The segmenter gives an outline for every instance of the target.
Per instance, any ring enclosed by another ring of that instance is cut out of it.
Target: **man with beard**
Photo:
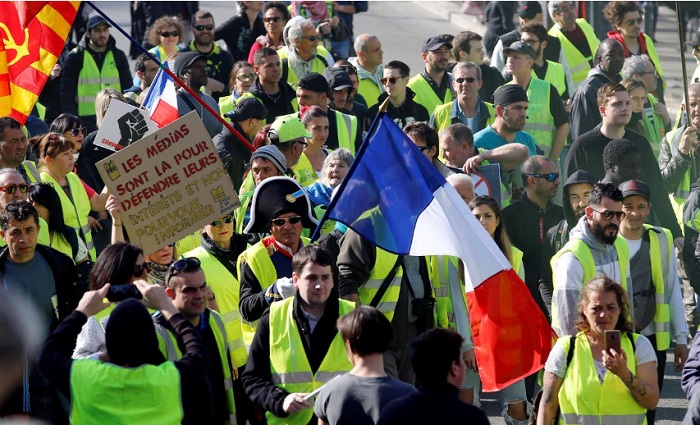
[[[666,360],[666,351],[671,345],[671,328],[676,342],[674,349],[675,372],[680,372],[688,356],[687,342],[689,333],[685,318],[677,265],[670,232],[666,229],[644,224],[651,209],[649,186],[638,180],[629,180],[621,183],[619,187],[623,195],[623,210],[626,215],[620,223],[619,234],[629,247],[630,274],[634,287],[627,291],[633,311],[636,332],[646,336],[653,345],[657,355],[658,386],[662,390]],[[647,410],[647,422],[653,425],[655,416],[655,410]]]
[[[618,187],[623,181],[639,179],[641,172],[641,156],[639,151],[633,143],[625,139],[617,139],[608,143],[603,152],[603,161],[606,172],[606,174],[602,182],[607,183],[611,183]]]
[[[619,42],[613,39],[606,39],[599,46],[595,58],[595,67],[588,72],[588,76],[581,84],[573,95],[570,112],[571,136],[573,140],[592,129],[601,122],[600,115],[596,113],[598,106],[596,101],[598,91],[603,84],[619,82],[621,78],[619,74],[624,64],[624,48]]]
[[[656,207],[652,215],[651,223],[668,229],[673,233],[675,246],[681,249],[683,243],[681,230],[675,215],[655,157],[649,142],[642,136],[625,128],[631,117],[630,98],[626,88],[617,82],[604,85],[599,91],[598,96],[599,111],[603,122],[592,130],[576,139],[572,145],[566,160],[567,176],[580,169],[584,169],[590,172],[595,178],[602,179],[605,175],[603,160],[603,152],[608,143],[615,139],[626,139],[633,143],[641,154],[641,168],[643,172],[642,178],[650,185],[652,201]]]
[[[597,180],[591,174],[584,170],[579,170],[570,176],[563,187],[563,207],[564,219],[547,231],[542,249],[540,269],[539,288],[546,307],[551,315],[552,279],[551,259],[569,240],[570,230],[575,227],[579,220],[584,214],[592,190]]]
[[[553,272],[552,327],[559,336],[571,335],[577,332],[575,323],[579,318],[578,308],[581,291],[587,281],[594,277],[604,275],[619,283],[625,288],[629,288],[629,249],[623,238],[617,238],[620,221],[626,216],[622,208],[623,195],[612,183],[596,183],[589,197],[589,204],[585,210],[585,214],[571,231],[569,241],[551,260]]]
[[[448,103],[452,100],[452,92],[451,87],[452,79],[449,73],[446,71],[449,64],[450,53],[453,46],[449,40],[443,36],[435,36],[429,38],[423,45],[422,59],[426,65],[424,71],[410,79],[408,86],[416,94],[414,101],[424,106],[428,110],[428,114],[432,115],[437,106]]]
[[[464,31],[457,34],[453,40],[453,56],[458,63],[463,62],[471,62],[477,65],[480,70],[481,82],[478,95],[482,99],[491,100],[496,89],[505,83],[505,81],[500,71],[495,67],[486,62],[482,36],[472,31]],[[452,68],[453,78],[458,78],[454,76],[454,68]],[[492,61],[497,58],[492,56]]]

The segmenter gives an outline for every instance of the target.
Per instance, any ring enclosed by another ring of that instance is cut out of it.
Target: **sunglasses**
[[[396,84],[396,82],[400,79],[406,78],[402,76],[400,77],[394,77],[382,78],[380,81],[382,85],[386,85],[388,81],[391,84]]]
[[[643,18],[641,17],[634,19],[629,19],[625,21],[628,26],[632,26],[636,22],[637,24],[641,24],[643,22]]]
[[[231,215],[227,215],[219,219],[218,219],[212,222],[211,225],[215,227],[219,227],[220,226],[224,223],[232,223],[234,219],[235,218]]]
[[[262,20],[266,23],[270,23],[272,22],[277,23],[281,21],[283,19],[280,17],[266,17]]]
[[[308,146],[308,143],[303,139],[296,139],[298,140],[293,140],[292,143],[299,143],[303,145],[304,147]]]
[[[417,146],[418,149],[422,152],[426,151],[427,150],[431,149],[431,147],[427,146]]]
[[[243,75],[239,75],[235,78],[239,81],[243,82],[247,82],[254,81],[256,77],[256,74],[245,74]]]
[[[619,220],[623,220],[627,214],[623,211],[613,211],[609,210],[603,211],[599,211],[591,207],[592,210],[600,214],[605,221],[608,221],[615,217]]]
[[[549,182],[555,182],[559,177],[559,173],[549,173],[547,174],[526,174],[527,177],[531,176],[533,177],[540,178],[544,179]]]
[[[477,78],[473,77],[468,77],[466,78],[457,78],[454,80],[457,84],[461,84],[465,82],[469,83],[470,84],[475,82],[476,80],[477,82]]]
[[[169,31],[171,32],[166,31],[164,33],[163,31],[160,35],[165,38],[172,37],[179,37],[180,34],[179,31]]]
[[[175,247],[176,243],[169,243],[167,246],[171,248]]]
[[[317,35],[314,35],[310,36],[303,36],[298,38],[303,39],[307,39],[311,41],[312,42],[319,40],[321,38]]]
[[[143,276],[144,272],[148,273],[151,270],[149,265],[146,263],[142,263],[144,264],[138,264],[134,265],[133,270],[133,276],[135,277],[139,277]]]
[[[291,216],[293,217],[283,218],[279,218],[271,220],[271,223],[275,225],[276,226],[280,227],[284,226],[287,222],[293,225],[297,224],[301,222],[302,218],[301,216]]]
[[[165,282],[166,287],[170,279],[179,273],[188,272],[193,272],[201,269],[201,263],[199,259],[195,257],[188,257],[175,261],[170,267],[166,275]]]
[[[0,186],[0,191],[11,194],[14,194],[19,188],[20,193],[26,194],[31,186],[27,184],[14,184],[12,185]]]
[[[354,66],[350,65],[342,65],[336,67],[339,68],[343,70],[349,74],[349,75],[353,75],[357,74],[357,70]]]
[[[87,131],[86,127],[78,127],[67,130],[66,131],[66,132],[70,132],[73,137],[77,137],[80,134],[86,135]]]
[[[203,31],[205,30],[210,31],[214,29],[214,25],[210,24],[206,25],[195,25],[194,28],[198,31]]]

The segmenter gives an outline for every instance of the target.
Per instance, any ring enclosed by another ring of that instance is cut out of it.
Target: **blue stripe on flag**
[[[147,93],[142,105],[144,107],[152,113],[154,108],[157,104],[165,89],[167,82],[172,79],[161,67],[158,71]],[[167,68],[167,61],[163,65]]]

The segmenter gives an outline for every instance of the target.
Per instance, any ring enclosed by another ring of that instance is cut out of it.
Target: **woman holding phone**
[[[645,424],[647,410],[654,409],[659,401],[655,352],[647,337],[633,333],[629,315],[630,308],[626,294],[620,285],[607,277],[597,277],[588,282],[582,293],[579,308],[580,317],[577,323],[578,335],[561,337],[551,352],[545,366],[543,393],[539,408],[538,425],[557,423],[571,424],[588,423],[612,423]],[[618,344],[619,350],[612,346]]]

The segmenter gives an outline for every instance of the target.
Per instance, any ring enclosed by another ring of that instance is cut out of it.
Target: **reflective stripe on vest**
[[[184,254],[183,257],[195,257],[200,260],[202,269],[206,277],[207,284],[215,295],[217,304],[225,326],[228,344],[231,351],[232,361],[237,368],[243,367],[247,360],[247,353],[243,339],[241,320],[239,309],[240,291],[240,283],[219,260],[201,246]]]
[[[576,345],[572,361],[567,370],[558,396],[562,419],[559,423],[572,424],[621,424],[638,425],[646,423],[646,410],[637,403],[623,381],[619,377],[608,371],[602,384],[599,380],[590,343],[585,334],[579,333],[575,340]],[[627,366],[632,373],[636,373],[636,365],[633,346],[627,333],[622,335],[621,346],[627,354]],[[562,343],[564,352],[568,352],[571,339],[568,335]],[[632,334],[635,342],[640,335]]]
[[[564,247],[551,258],[550,263],[554,272],[556,262],[565,252],[572,252],[580,263],[583,271],[583,280],[581,284],[582,289],[588,281],[596,277],[596,265],[590,249],[582,239],[570,239]],[[629,251],[628,246],[624,239],[619,236],[615,238],[614,246],[617,254],[620,278],[621,282],[619,282],[625,291],[627,291],[627,267],[629,264]],[[551,312],[552,323],[552,327],[558,335],[563,335],[563,331],[560,327],[557,308],[553,305]],[[557,286],[556,273],[553,273],[553,293],[556,298]]]
[[[229,356],[229,352],[225,345],[226,333],[225,326],[218,313],[209,309],[209,319],[208,323],[215,338],[223,372],[224,389],[225,389],[229,414],[228,424],[237,424],[235,404],[233,392],[233,386],[231,365],[228,360]],[[183,358],[182,351],[178,348],[176,335],[159,324],[154,323],[158,340],[159,349],[166,359],[173,362]]]
[[[450,86],[446,91],[444,99],[440,99],[431,86],[425,79],[422,74],[418,74],[409,80],[408,86],[414,91],[415,95],[413,101],[424,106],[428,111],[428,115],[432,115],[437,106],[452,102],[452,92]],[[446,73],[443,78],[449,78]]]
[[[90,200],[79,178],[75,173],[71,172],[66,176],[73,201],[67,195],[58,183],[46,172],[40,172],[41,180],[52,185],[58,194],[61,201],[61,205],[64,217],[65,223],[73,228],[78,232],[78,236],[82,237],[89,251],[91,260],[96,262],[96,253],[88,217],[91,210]]]
[[[385,279],[393,267],[397,259],[396,255],[388,252],[376,246],[376,257],[374,266],[370,272],[367,282],[360,286],[358,290],[358,295],[362,305],[369,305]],[[385,315],[391,323],[400,293],[403,270],[399,267],[394,278],[386,291],[380,300],[376,308]]]
[[[339,332],[336,333],[316,373],[312,374],[298,327],[293,315],[294,297],[277,302],[271,303],[269,311],[269,324],[270,370],[273,383],[278,387],[282,388],[290,393],[310,393],[335,377],[349,371],[352,367],[347,358],[342,338]],[[266,413],[268,424],[306,425],[312,417],[314,410],[310,407],[302,410],[285,418],[279,418],[269,412]],[[340,299],[339,304],[339,318],[354,309],[354,303]]]
[[[29,183],[37,183],[41,182],[41,177],[40,173],[33,162],[29,160],[22,161],[22,166],[24,169],[29,180],[28,184]]]
[[[588,43],[591,54],[589,57],[584,57],[582,53],[573,45],[562,31],[559,25],[555,24],[549,31],[549,35],[556,37],[560,40],[562,49],[564,53],[572,78],[575,88],[576,88],[586,79],[591,67],[591,63],[600,42],[592,27],[582,18],[577,18],[576,23],[583,32]],[[570,93],[571,97],[574,94]]]
[[[337,131],[337,136],[339,147],[347,149],[355,156],[355,141],[357,133],[357,118],[353,116],[336,111],[335,110]]]
[[[657,351],[664,351],[670,347],[671,336],[670,309],[665,292],[665,285],[669,275],[669,267],[676,267],[675,258],[672,242],[673,239],[669,230],[664,228],[653,227],[645,224],[644,228],[649,229],[648,233],[650,238],[650,253],[652,281],[655,287],[655,311],[653,319]],[[655,230],[660,231],[657,234]]]
[[[527,113],[528,117],[525,127],[525,131],[530,134],[539,148],[543,151],[545,156],[549,155],[555,136],[555,131],[554,118],[551,114],[550,109],[550,91],[551,83],[535,78],[530,80],[527,90],[528,101],[528,105]],[[509,84],[516,84],[512,80]]]
[[[70,374],[71,398],[71,423],[77,425],[90,424],[179,425],[184,417],[181,399],[181,384],[179,371],[172,362],[167,361],[158,366],[146,365],[135,368],[122,367],[106,362],[88,359],[79,359],[72,362]]]
[[[78,78],[77,95],[79,116],[92,116],[96,115],[95,106],[95,99],[97,94],[102,90],[109,87],[121,92],[120,77],[118,69],[115,62],[113,53],[110,49],[106,54],[101,70],[97,69],[97,65],[89,52],[83,50],[83,65]],[[76,47],[73,51],[77,51]]]

